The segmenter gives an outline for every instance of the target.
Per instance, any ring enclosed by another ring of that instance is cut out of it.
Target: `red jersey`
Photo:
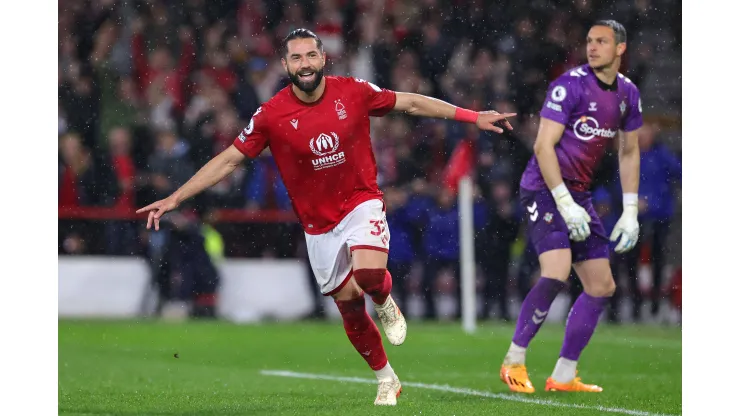
[[[371,145],[369,116],[382,117],[394,108],[396,100],[395,92],[380,88],[371,83],[354,78],[326,76],[324,94],[314,103],[303,103],[294,93],[290,85],[279,92],[256,111],[248,125],[234,141],[234,146],[251,159],[258,156],[263,149],[269,146],[289,195],[295,212],[305,232],[309,234],[322,234],[332,229],[359,204],[372,199],[381,199],[383,195],[377,184],[377,168]]]

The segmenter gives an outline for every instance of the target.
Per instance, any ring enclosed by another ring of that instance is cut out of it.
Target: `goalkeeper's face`
[[[289,41],[287,47],[287,53],[283,60],[283,64],[292,83],[303,92],[310,93],[314,91],[320,84],[323,78],[323,73],[325,62],[325,54],[318,47],[314,38],[298,38]]]
[[[621,43],[617,44],[614,32],[612,28],[605,26],[593,26],[590,30],[587,36],[587,56],[589,65],[596,70],[602,70],[614,65],[618,65],[618,61],[626,49],[626,43]]]

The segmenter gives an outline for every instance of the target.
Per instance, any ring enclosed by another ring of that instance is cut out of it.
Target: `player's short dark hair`
[[[305,39],[310,38],[314,39],[319,50],[319,51],[323,52],[323,44],[321,40],[315,33],[310,30],[303,28],[298,28],[289,33],[283,40],[281,46],[281,55],[284,56],[288,53],[287,45],[290,40],[299,39]]]
[[[621,43],[625,43],[627,39],[627,35],[626,30],[623,25],[615,20],[608,20],[599,20],[595,22],[592,26],[604,26],[612,28],[615,34],[615,40],[617,44]]]

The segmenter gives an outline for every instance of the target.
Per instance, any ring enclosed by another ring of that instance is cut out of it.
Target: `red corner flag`
[[[443,172],[442,179],[443,185],[450,189],[453,193],[457,193],[458,184],[460,179],[471,172],[474,165],[474,159],[475,147],[471,139],[463,139],[456,146]]]

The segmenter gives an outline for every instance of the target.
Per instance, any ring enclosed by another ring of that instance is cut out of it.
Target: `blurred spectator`
[[[206,192],[207,196],[208,206],[233,209],[244,208],[246,204],[246,196],[245,187],[248,174],[248,169],[243,164],[235,168],[233,173],[211,187]]]
[[[59,169],[59,207],[70,208],[88,206],[104,206],[112,204],[118,194],[117,182],[113,180],[109,166],[94,159],[89,150],[83,145],[79,135],[73,132],[61,137],[59,144],[61,159]]]
[[[108,142],[111,162],[119,190],[114,206],[122,212],[132,212],[136,210],[134,185],[136,176],[136,169],[131,154],[131,136],[128,129],[121,127],[116,127],[110,131]],[[107,254],[124,255],[130,255],[137,253],[137,232],[136,221],[110,221],[106,223]]]
[[[455,283],[455,288],[448,287],[444,292],[454,294],[457,303],[454,316],[459,319],[461,312],[460,303],[460,272],[459,211],[454,193],[445,188],[440,188],[436,195],[436,204],[427,210],[427,215],[424,227],[423,240],[425,259],[423,281],[425,308],[425,319],[437,319],[435,296],[443,284],[452,282],[438,282],[440,272],[445,271],[451,276]],[[474,205],[474,228],[480,228],[485,220],[485,206],[477,195]]]
[[[290,1],[283,5],[283,15],[273,33],[279,38],[281,38],[285,36],[293,30],[299,28],[313,26],[306,20],[304,4],[303,2],[298,2]]]
[[[251,211],[263,209],[271,209],[290,210],[292,206],[287,191],[279,174],[274,160],[270,154],[266,152],[253,160],[251,174],[246,185],[246,209]]]
[[[487,193],[487,220],[484,228],[476,234],[477,256],[482,267],[484,278],[484,288],[483,293],[485,301],[482,315],[483,319],[489,318],[491,309],[489,302],[496,301],[499,308],[499,318],[506,321],[510,319],[508,311],[508,295],[507,290],[511,265],[511,248],[518,234],[520,224],[519,220],[520,214],[517,202],[513,197],[511,181],[505,174],[483,181],[482,186],[490,187]]]
[[[68,126],[68,130],[78,132],[83,145],[92,153],[97,153],[98,149],[96,142],[99,132],[100,93],[97,79],[89,66],[84,66],[78,62],[74,61],[70,65],[63,79],[58,92],[60,101],[65,113]]]
[[[158,199],[164,198],[184,184],[195,173],[193,167],[188,158],[188,147],[183,141],[179,139],[174,131],[170,130],[162,130],[157,134],[156,141],[156,150],[149,160],[149,167],[150,171],[149,182],[155,193],[154,197]]]
[[[136,170],[131,153],[131,135],[128,129],[121,127],[116,127],[110,131],[108,140],[109,144],[110,158],[120,191],[116,200],[115,206],[122,209],[134,210],[135,206],[134,181],[136,174]]]
[[[237,76],[229,65],[229,57],[223,49],[215,49],[207,52],[205,62],[202,69],[203,75],[207,76],[213,79],[218,87],[225,91],[227,94],[231,94],[235,92],[237,88]]]
[[[138,83],[138,88],[141,94],[148,98],[150,106],[155,107],[161,106],[163,102],[171,103],[172,110],[181,114],[184,110],[186,103],[186,80],[193,67],[195,54],[192,29],[185,27],[181,27],[178,34],[181,44],[180,58],[176,65],[171,52],[163,45],[158,45],[150,52],[146,49],[144,35],[146,28],[144,20],[140,18],[133,22],[132,55],[134,68],[134,76]],[[158,127],[163,127],[163,124],[155,123]],[[158,110],[164,112],[164,107]]]
[[[429,210],[427,223],[424,228],[424,251],[425,257],[423,285],[425,306],[425,311],[424,315],[426,319],[434,319],[438,318],[435,299],[437,293],[439,272],[445,269],[453,275],[457,286],[453,289],[448,288],[448,291],[454,293],[456,299],[459,299],[459,278],[460,274],[459,255],[459,230],[458,219],[459,215],[453,193],[443,188],[437,194],[435,206]],[[459,311],[454,315],[459,316]]]
[[[193,210],[181,210],[163,218],[164,225],[170,230],[167,249],[168,274],[164,275],[167,279],[162,286],[162,315],[166,318],[181,319],[187,316],[196,316],[211,317],[215,316],[216,293],[219,282],[219,274],[214,264],[214,260],[206,250],[206,242],[203,225],[200,216],[200,212]]]
[[[412,235],[413,224],[409,217],[406,205],[408,200],[408,194],[401,188],[390,186],[385,188],[384,195],[386,206],[386,221],[390,231],[393,249],[389,251],[387,269],[393,277],[393,284],[394,298],[401,308],[407,306],[409,282],[415,256]]]

